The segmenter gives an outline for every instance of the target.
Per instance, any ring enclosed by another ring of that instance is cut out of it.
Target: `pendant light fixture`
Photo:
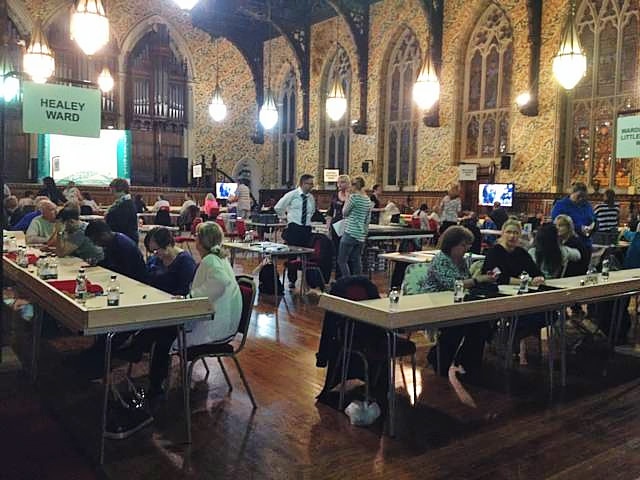
[[[106,65],[102,70],[98,77],[97,82],[100,89],[103,93],[108,93],[113,89],[114,85],[114,80],[108,67]]]
[[[189,10],[193,9],[196,4],[197,4],[199,0],[175,0],[175,2],[181,9],[185,10]]]
[[[587,59],[581,47],[575,24],[575,1],[572,0],[570,10],[562,37],[560,48],[558,52],[553,58],[552,68],[554,76],[561,86],[567,90],[573,89],[586,73],[587,65]]]
[[[216,55],[216,73],[215,86],[212,98],[208,108],[209,114],[214,121],[219,122],[225,119],[227,112],[227,108],[222,97],[222,91],[219,85],[219,53],[218,48],[220,39],[218,38],[215,45]]]
[[[344,115],[347,109],[347,101],[339,74],[334,67],[333,72],[336,72],[328,95],[326,101],[326,112],[330,119],[335,122],[339,121]],[[339,47],[339,15],[336,13],[336,37],[335,41],[336,45],[336,52],[334,62],[339,62],[339,56],[340,52]]]
[[[278,120],[278,113],[272,91],[271,90],[271,45],[267,44],[268,49],[267,88],[265,92],[264,99],[259,114],[259,120],[264,129],[269,130],[275,126]],[[268,2],[268,11],[269,33],[269,42],[271,42],[271,6]]]
[[[0,63],[0,95],[4,100],[6,102],[10,102],[18,97],[20,89],[20,84],[19,80],[15,74],[13,66],[10,58],[8,45],[1,48],[2,56]]]
[[[440,84],[433,64],[431,60],[431,55],[429,51],[427,51],[426,61],[419,74],[416,82],[414,85],[412,93],[413,99],[420,109],[427,111],[438,101],[440,94]]]
[[[86,55],[93,55],[108,43],[110,35],[109,28],[109,22],[103,5],[102,0],[77,0],[71,16],[70,31],[70,35],[71,39],[76,41],[78,45]]]
[[[30,43],[23,57],[23,69],[32,79],[35,83],[45,83],[50,76],[55,72],[55,62],[53,53],[48,44],[39,21],[34,28]]]

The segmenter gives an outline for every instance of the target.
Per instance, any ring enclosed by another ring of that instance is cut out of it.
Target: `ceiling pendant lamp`
[[[413,99],[420,109],[427,111],[438,101],[440,94],[440,84],[434,67],[429,54],[428,54],[424,65],[419,74],[416,82],[414,85],[412,93]]]
[[[182,9],[185,10],[189,10],[193,9],[196,4],[197,4],[199,0],[174,0],[177,5]]]
[[[278,113],[273,95],[270,88],[267,88],[264,101],[259,113],[259,120],[264,129],[269,130],[273,128],[276,124],[278,120]]]
[[[108,93],[113,89],[114,85],[114,80],[109,69],[106,65],[102,70],[98,77],[97,82],[100,89],[103,93]]]
[[[209,114],[214,121],[219,122],[223,121],[226,117],[227,113],[227,108],[223,100],[222,96],[221,89],[217,83],[210,103],[208,107]]]
[[[347,109],[347,100],[342,85],[337,75],[334,79],[332,86],[326,101],[326,112],[332,121],[337,122],[343,117]]]
[[[101,0],[77,0],[71,16],[70,31],[70,35],[71,39],[76,41],[81,50],[87,55],[93,55],[108,43],[110,34],[109,29],[109,22],[103,5]]]
[[[216,40],[216,77],[215,86],[212,98],[208,108],[209,114],[212,119],[217,122],[220,122],[224,120],[227,114],[227,108],[222,97],[222,90],[219,85],[218,74],[219,76],[219,54],[218,52],[219,40]]]
[[[23,66],[24,70],[32,79],[35,83],[45,83],[50,76],[55,72],[55,62],[53,53],[49,46],[39,23],[38,22],[33,31],[31,41],[23,57]]]
[[[554,76],[561,86],[567,90],[573,89],[586,73],[587,65],[587,59],[581,48],[575,24],[575,2],[571,1],[571,10],[565,26],[559,51],[553,58],[552,68]]]
[[[278,113],[273,94],[271,90],[271,46],[269,43],[268,48],[268,53],[267,86],[262,105],[259,112],[259,122],[265,130],[269,130],[273,128],[278,121]],[[269,41],[271,41],[271,10],[270,3],[268,3]]]

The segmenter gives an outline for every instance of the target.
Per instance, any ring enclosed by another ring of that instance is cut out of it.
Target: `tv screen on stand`
[[[219,199],[228,199],[230,196],[235,194],[238,184],[230,182],[216,182],[216,197]]]
[[[513,203],[515,191],[515,183],[492,183],[490,184],[479,184],[478,189],[478,205],[485,206],[492,206],[495,202],[499,202],[503,207],[513,207]]]

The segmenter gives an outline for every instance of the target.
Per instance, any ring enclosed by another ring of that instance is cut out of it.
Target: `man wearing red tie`
[[[310,193],[314,186],[314,176],[307,174],[300,176],[299,187],[287,193],[278,201],[274,208],[279,217],[286,217],[288,226],[283,233],[284,240],[290,245],[308,247],[310,243],[312,230],[311,227],[311,218],[316,209],[315,199],[311,193]],[[297,270],[292,268],[288,270],[289,284],[289,288],[294,288],[297,277]]]

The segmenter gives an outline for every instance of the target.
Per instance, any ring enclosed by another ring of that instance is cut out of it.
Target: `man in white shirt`
[[[300,176],[299,187],[287,193],[278,201],[274,209],[280,218],[286,217],[287,223],[287,227],[283,233],[284,240],[290,245],[308,247],[310,243],[312,230],[311,225],[311,218],[316,209],[316,204],[313,195],[310,193],[314,185],[314,176],[307,174]],[[297,278],[297,270],[292,268],[288,270],[288,275],[290,283],[288,287],[293,288]]]
[[[47,199],[39,202],[38,205],[41,215],[34,218],[27,228],[25,237],[28,244],[43,244],[48,242],[53,234],[57,212],[57,208],[54,203]]]

